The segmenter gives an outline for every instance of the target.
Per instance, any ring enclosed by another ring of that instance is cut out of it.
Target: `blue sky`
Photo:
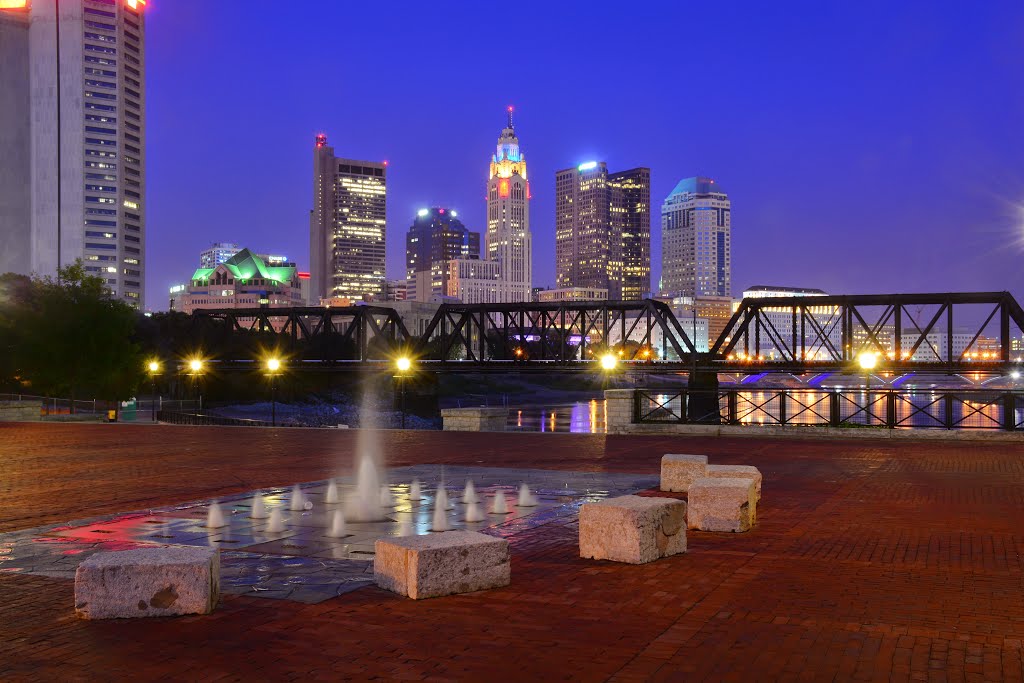
[[[1022,295],[1020,267],[1024,239],[1024,3],[880,2],[841,3],[519,2],[355,3],[331,1],[152,0],[147,10],[148,204],[148,305],[165,308],[167,285],[187,279],[207,243],[224,240],[287,255],[307,267],[313,135],[324,131],[340,156],[388,161],[388,273],[398,278],[404,270],[404,237],[418,207],[451,206],[474,231],[483,229],[486,169],[509,103],[516,107],[516,128],[530,167],[535,285],[554,282],[554,172],[589,159],[606,160],[613,171],[644,165],[652,168],[653,274],[660,274],[660,203],[681,177],[709,174],[733,200],[733,294],[752,283],[820,287],[834,293],[1005,290]]]

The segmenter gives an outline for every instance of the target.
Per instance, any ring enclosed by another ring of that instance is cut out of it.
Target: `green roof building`
[[[203,308],[293,307],[306,305],[306,298],[303,289],[309,278],[308,273],[299,273],[294,265],[269,265],[261,258],[248,249],[243,249],[228,260],[211,268],[198,268],[193,274],[182,309],[187,313]]]

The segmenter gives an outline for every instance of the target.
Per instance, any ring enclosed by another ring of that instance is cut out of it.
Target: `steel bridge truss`
[[[1024,326],[1024,311],[1008,292],[972,293],[864,295],[744,299],[708,353],[697,351],[689,329],[684,329],[667,304],[658,301],[471,304],[442,304],[427,322],[424,315],[416,323],[422,334],[412,335],[396,309],[382,306],[222,309],[196,310],[193,321],[219,320],[234,330],[274,333],[298,346],[300,342],[320,342],[317,359],[362,363],[386,360],[405,353],[423,362],[466,369],[515,364],[521,367],[579,367],[610,351],[639,371],[742,372],[809,372],[827,369],[852,370],[863,352],[880,353],[885,371],[925,371],[956,372],[997,369],[1024,354],[1024,350],[1010,350]],[[954,325],[954,321],[973,321],[970,333]],[[975,353],[984,340],[990,351]]]
[[[1024,312],[1009,292],[930,294],[861,295],[744,299],[709,353],[717,363],[741,366],[745,363],[764,368],[784,366],[795,369],[812,369],[817,366],[850,367],[865,352],[880,354],[887,369],[934,368],[949,371],[976,369],[979,365],[1011,362],[1011,337],[1024,329]],[[979,344],[990,325],[999,327],[995,337],[999,348],[981,353]],[[974,320],[967,332],[954,325],[954,317],[963,324],[965,318]]]
[[[442,304],[419,336],[411,335],[398,313],[392,308],[379,306],[229,309],[197,309],[194,320],[219,320],[235,331],[274,332],[295,342],[328,337],[341,344],[355,344],[358,353],[349,360],[370,361],[406,353],[422,361],[485,363],[495,361],[508,361],[523,364],[567,364],[594,359],[595,353],[614,348],[623,361],[653,361],[655,357],[685,360],[697,353],[694,343],[664,303],[652,300],[625,302],[462,304]]]

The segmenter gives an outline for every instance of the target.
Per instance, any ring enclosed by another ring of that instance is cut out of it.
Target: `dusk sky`
[[[612,171],[647,165],[652,171],[652,265],[655,287],[660,273],[660,203],[681,177],[711,175],[732,198],[732,294],[752,284],[818,287],[833,293],[1011,290],[1020,298],[1024,223],[1024,4],[1018,0],[984,2],[734,3],[648,2],[400,2],[152,0],[147,9],[148,205],[148,306],[166,309],[168,285],[187,280],[209,242],[228,241],[288,256],[307,269],[314,135],[323,131],[340,157],[388,161],[388,276],[403,276],[405,234],[418,208],[437,204],[458,210],[468,228],[484,232],[486,170],[509,104],[516,107],[516,129],[530,169],[534,286],[554,284],[554,172],[587,160],[605,160]]]

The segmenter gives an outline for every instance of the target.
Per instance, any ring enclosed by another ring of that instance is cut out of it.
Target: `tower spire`
[[[514,129],[512,116],[513,114],[514,108],[511,104],[507,107],[508,121],[508,129]]]

